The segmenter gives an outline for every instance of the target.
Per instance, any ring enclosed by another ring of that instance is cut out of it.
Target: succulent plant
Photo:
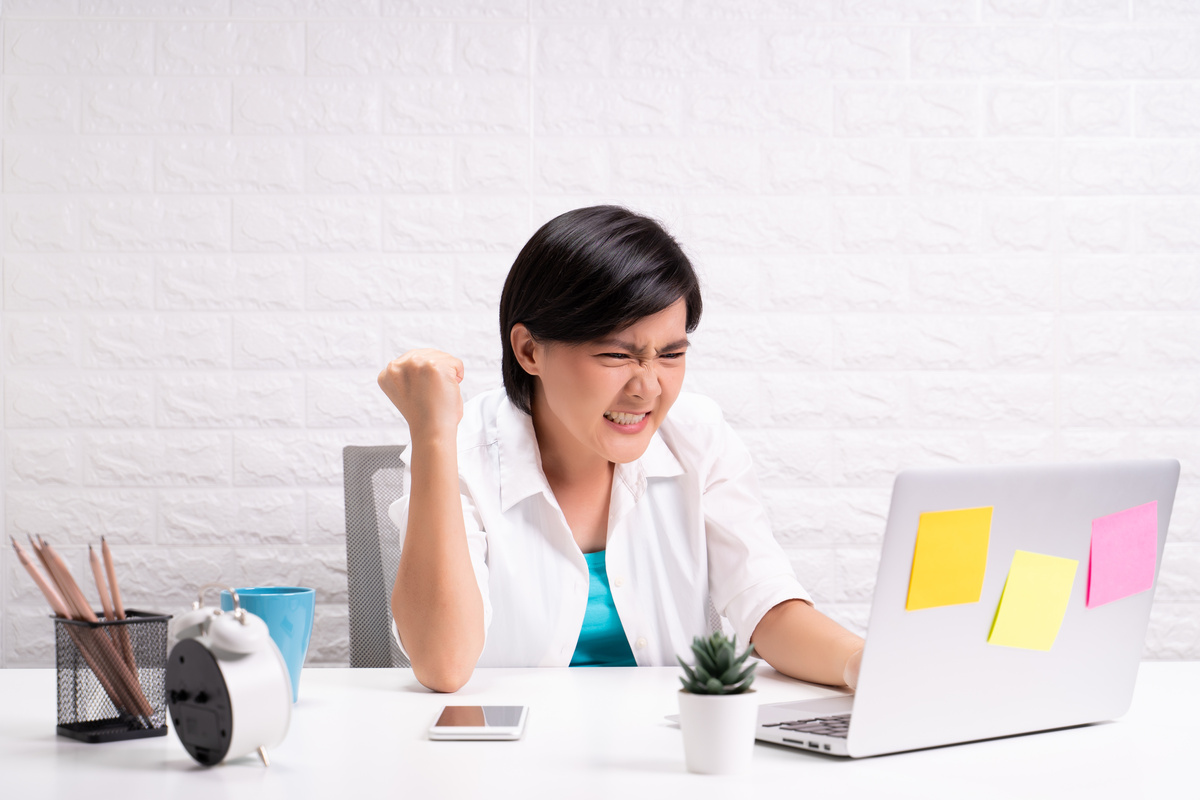
[[[677,657],[685,673],[680,679],[685,691],[693,694],[724,695],[745,693],[753,682],[756,662],[743,667],[744,663],[754,650],[754,644],[749,645],[740,655],[736,655],[736,636],[731,640],[719,630],[707,637],[694,637],[691,648],[695,657],[695,667],[690,666]]]

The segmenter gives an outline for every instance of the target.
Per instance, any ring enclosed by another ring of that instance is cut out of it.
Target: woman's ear
[[[535,340],[524,324],[516,322],[510,332],[510,342],[516,359],[524,371],[531,375],[539,375],[544,351],[544,347]]]

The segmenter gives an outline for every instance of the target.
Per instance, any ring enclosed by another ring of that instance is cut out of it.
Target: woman
[[[456,691],[478,666],[673,665],[696,635],[706,635],[723,618],[777,670],[803,680],[854,686],[864,642],[815,610],[774,538],[758,495],[749,454],[710,400],[681,393],[689,334],[697,328],[702,308],[698,277],[678,245],[657,223],[618,207],[603,206],[571,211],[548,222],[524,246],[507,277],[500,304],[504,387],[461,403],[462,362],[450,355],[430,349],[406,352],[382,370],[378,383],[409,423],[411,490],[389,510],[404,540],[391,603],[397,632],[420,683],[436,691]]]

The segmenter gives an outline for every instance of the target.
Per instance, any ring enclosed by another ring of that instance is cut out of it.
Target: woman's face
[[[678,395],[684,378],[687,341],[685,302],[681,299],[666,308],[600,340],[579,344],[525,342],[524,347],[515,347],[525,369],[537,376],[532,408],[544,464],[556,458],[562,464],[597,455],[607,462],[627,463],[641,457]]]

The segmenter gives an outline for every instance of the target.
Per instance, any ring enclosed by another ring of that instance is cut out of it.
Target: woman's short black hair
[[[686,307],[686,332],[693,332],[700,322],[702,303],[698,276],[677,242],[656,221],[616,206],[595,206],[568,211],[544,224],[522,248],[507,276],[499,306],[503,381],[509,399],[519,408],[530,414],[535,380],[519,365],[511,344],[511,330],[516,323],[523,323],[535,340],[574,343],[596,340],[663,310],[682,298]]]

